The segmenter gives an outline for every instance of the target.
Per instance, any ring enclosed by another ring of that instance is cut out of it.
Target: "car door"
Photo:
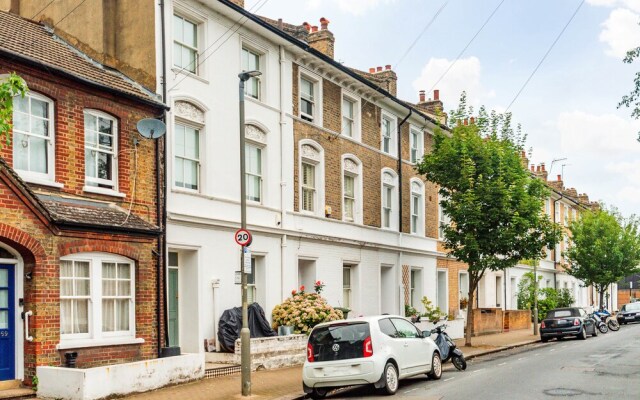
[[[401,343],[404,362],[406,363],[403,369],[408,373],[413,373],[422,371],[430,360],[427,360],[428,354],[425,350],[426,343],[423,340],[421,332],[410,322],[401,318],[391,318],[392,321],[398,333],[398,338]]]
[[[584,322],[585,329],[588,335],[589,334],[593,334],[595,331],[596,327],[593,319],[589,318],[587,313],[584,309],[580,308],[579,310],[579,314],[581,318]]]

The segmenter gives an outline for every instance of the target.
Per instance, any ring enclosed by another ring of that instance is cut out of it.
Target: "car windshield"
[[[575,309],[564,309],[562,310],[552,310],[548,312],[547,317],[548,318],[555,318],[572,317],[576,317],[579,315],[577,310]]]
[[[363,352],[364,340],[370,336],[369,324],[365,322],[359,322],[355,323],[342,323],[335,325],[331,325],[314,329],[309,339],[309,343],[313,348],[314,357],[315,361],[325,361],[358,358],[363,356]]]
[[[640,311],[640,303],[631,303],[623,306],[621,311]]]

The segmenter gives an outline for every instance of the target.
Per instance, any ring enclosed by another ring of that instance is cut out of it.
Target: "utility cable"
[[[201,53],[197,59],[193,61],[185,67],[182,67],[179,72],[174,75],[175,76],[193,65],[196,60],[198,61],[195,70],[205,61],[218,50],[225,43],[250,19],[243,15],[239,19],[234,22],[229,28],[214,41]],[[204,57],[205,53],[233,29],[237,24],[239,24],[232,34],[227,37],[224,41],[209,54]],[[185,73],[182,78],[173,84],[171,88],[167,90],[170,91],[176,88],[189,74]],[[250,12],[255,13],[261,9],[269,0],[264,0],[261,5],[254,10],[250,9],[246,11]],[[253,6],[254,9],[263,0],[258,0]],[[239,22],[244,18],[246,20],[241,23]]]
[[[395,64],[394,68],[396,71],[399,65],[409,53],[421,38],[424,34],[437,18],[449,2],[451,0],[447,0],[438,10],[432,18],[427,24],[416,38],[411,44],[405,52]]]
[[[485,27],[490,21],[505,1],[506,0],[502,0],[494,9],[493,11],[485,21],[479,29],[460,52],[457,56],[453,63],[451,63],[447,69],[440,77],[431,88],[428,92],[432,92],[433,90],[447,74],[462,56],[464,53]]]
[[[33,20],[39,15],[55,1],[56,0],[52,0],[48,3],[29,19],[32,20]],[[4,45],[5,43],[10,37],[7,37],[4,41],[0,43],[0,46]],[[16,35],[18,31],[14,31],[14,36]]]
[[[531,80],[547,57],[555,45],[559,40],[575,17],[582,6],[585,2],[585,0],[582,0],[563,28],[557,36],[553,42],[530,75],[524,83],[511,102],[507,108],[506,107],[505,114],[515,102]]]

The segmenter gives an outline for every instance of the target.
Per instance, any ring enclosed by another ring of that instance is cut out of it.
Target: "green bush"
[[[431,301],[425,296],[421,300],[424,306],[426,311],[423,315],[425,317],[431,322],[435,324],[437,322],[444,316],[447,316],[447,313],[441,311],[439,307],[434,307]]]
[[[575,300],[571,293],[568,289],[557,290],[553,288],[538,288],[538,321],[544,319],[550,310],[561,307],[569,307],[573,304]],[[518,304],[518,309],[529,309],[532,313],[533,319],[534,297],[534,276],[533,272],[527,272],[523,277],[518,286],[517,300]],[[542,280],[542,276],[538,276],[538,281]]]

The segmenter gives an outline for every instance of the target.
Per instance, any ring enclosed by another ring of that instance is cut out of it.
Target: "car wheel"
[[[541,337],[541,342],[546,343],[550,340],[549,339],[548,337]]]
[[[431,371],[427,374],[431,379],[438,380],[441,378],[442,374],[442,362],[439,353],[435,352],[433,354],[432,361],[431,365],[432,365]]]
[[[313,399],[321,399],[325,398],[328,393],[329,390],[327,389],[319,388],[315,388],[312,390],[311,397]]]
[[[577,337],[581,340],[586,340],[587,338],[586,328],[583,324],[582,329],[582,331],[580,335]]]
[[[393,363],[387,362],[384,369],[383,375],[384,381],[384,385],[381,389],[382,393],[389,395],[393,395],[397,392],[399,384],[398,372],[396,368]]]

